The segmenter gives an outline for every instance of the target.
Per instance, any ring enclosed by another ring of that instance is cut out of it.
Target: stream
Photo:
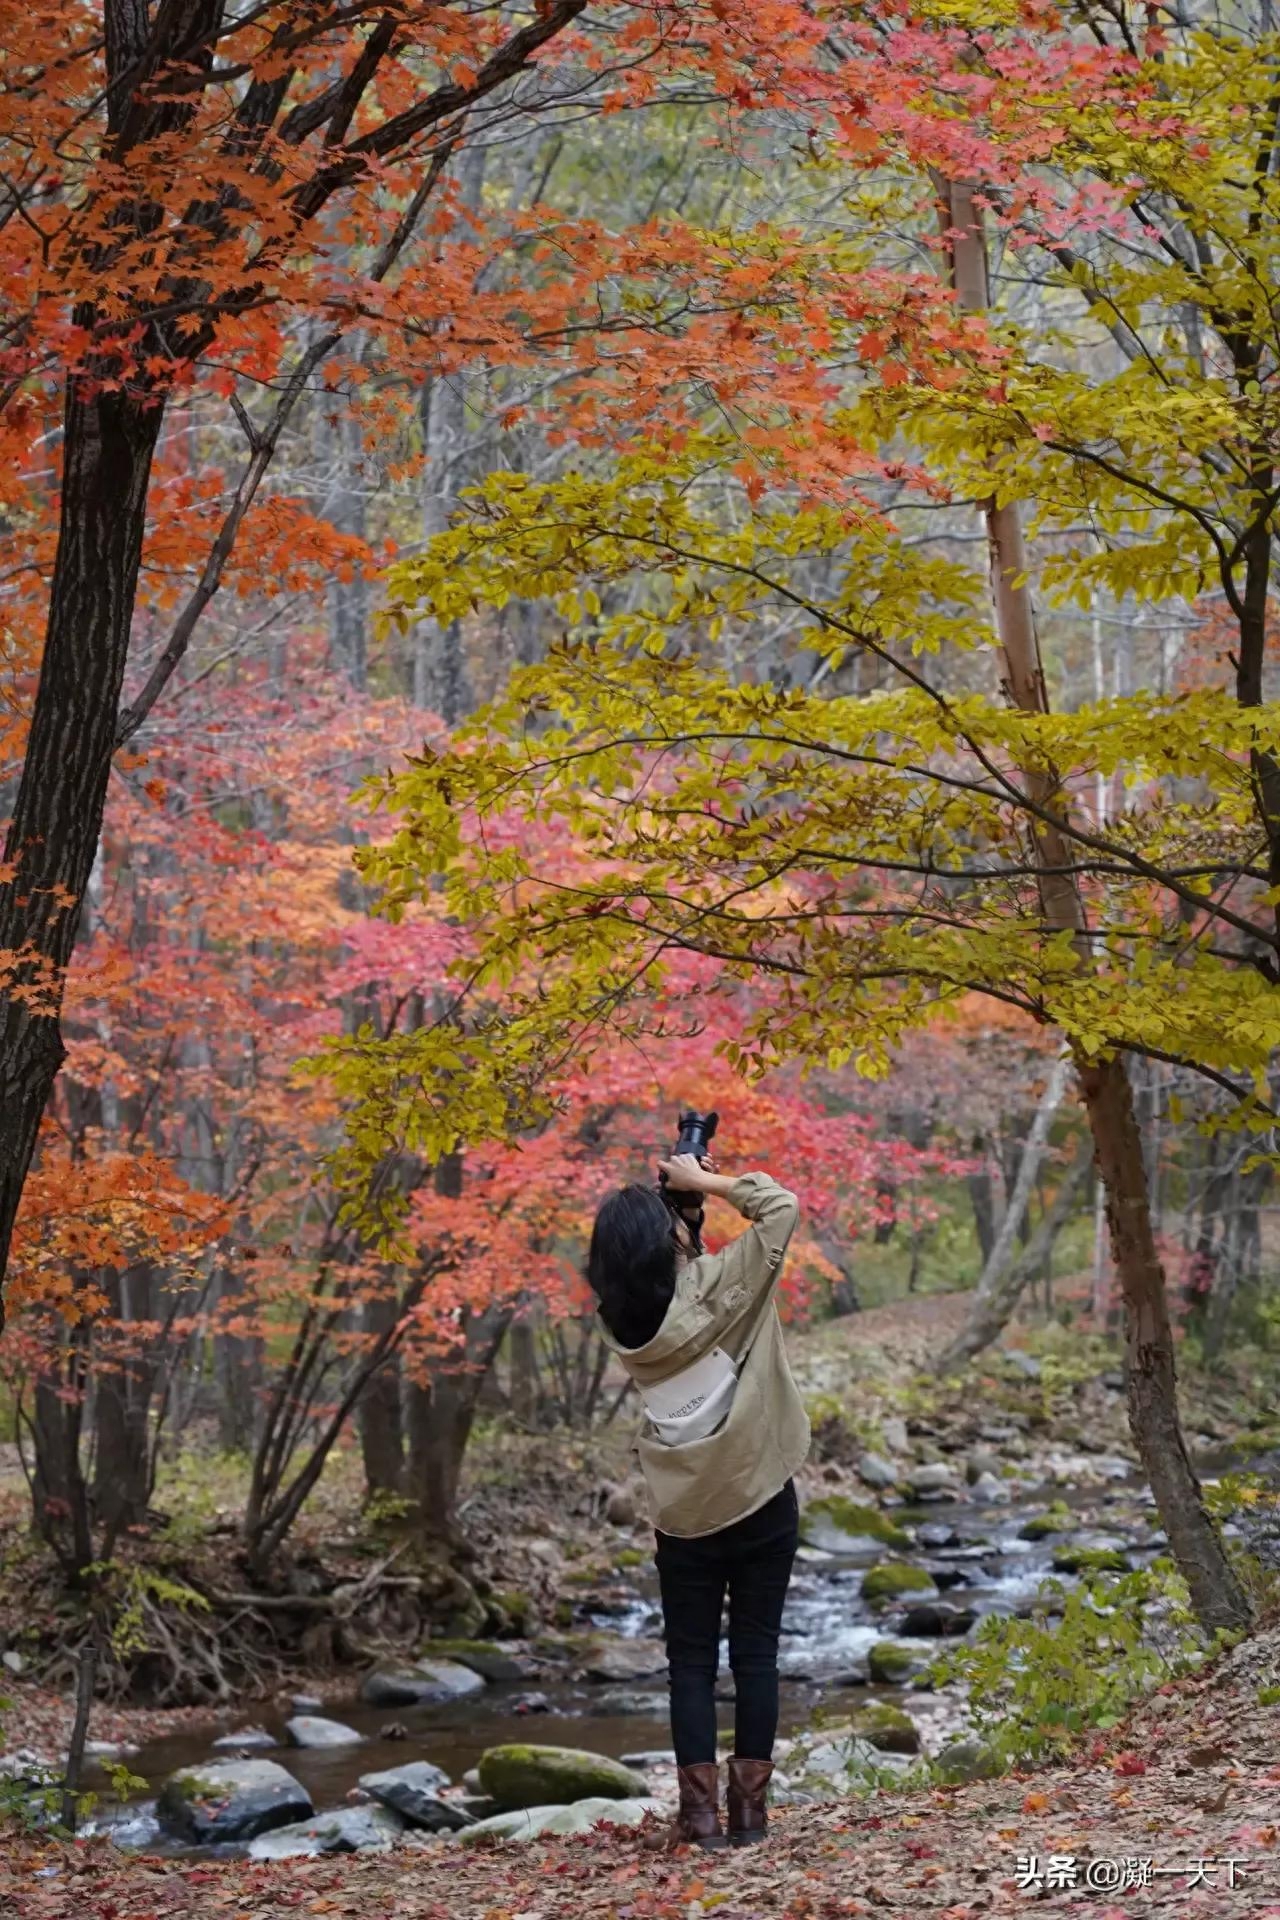
[[[1071,1546],[1117,1547],[1133,1566],[1144,1566],[1165,1543],[1152,1524],[1150,1495],[1128,1461],[1090,1454],[1054,1458],[1001,1487],[998,1504],[969,1489],[892,1509],[884,1517],[913,1530],[914,1544],[898,1552],[860,1538],[835,1551],[802,1546],[786,1608],[780,1657],[783,1737],[809,1727],[816,1707],[832,1718],[876,1700],[908,1710],[929,1753],[963,1732],[961,1704],[952,1689],[929,1691],[868,1683],[867,1650],[880,1638],[904,1639],[904,1617],[912,1600],[972,1610],[975,1627],[986,1614],[1027,1612],[1063,1538],[1023,1539],[1022,1526],[1056,1500],[1076,1510]],[[441,1767],[457,1784],[489,1747],[513,1741],[581,1748],[634,1764],[659,1792],[672,1781],[664,1674],[658,1670],[600,1684],[539,1658],[539,1648],[513,1643],[510,1652],[529,1666],[525,1678],[492,1682],[468,1698],[439,1706],[373,1707],[353,1698],[351,1681],[318,1704],[259,1703],[150,1743],[128,1757],[129,1770],[147,1783],[129,1805],[111,1804],[103,1776],[88,1776],[86,1786],[105,1795],[84,1830],[110,1833],[117,1844],[170,1853],[198,1851],[163,1834],[155,1818],[155,1795],[169,1773],[194,1763],[234,1758],[236,1749],[213,1742],[247,1727],[261,1728],[281,1744],[261,1754],[280,1763],[308,1790],[318,1814],[361,1798],[359,1776],[423,1759]],[[661,1663],[661,1621],[654,1570],[647,1565],[614,1574],[575,1602],[574,1633],[599,1632],[622,1657],[655,1648],[654,1668]],[[885,1559],[909,1562],[930,1574],[938,1591],[874,1607],[861,1594],[866,1568]],[[289,1745],[284,1722],[297,1711],[323,1713],[360,1733],[361,1743],[331,1750]],[[722,1647],[720,1726],[728,1747],[732,1736],[732,1681]],[[917,1643],[930,1656],[941,1644],[936,1624]]]

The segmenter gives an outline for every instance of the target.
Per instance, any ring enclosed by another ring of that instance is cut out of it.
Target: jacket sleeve
[[[737,1237],[711,1266],[702,1295],[705,1304],[711,1308],[719,1328],[728,1329],[745,1316],[749,1316],[771,1293],[781,1268],[783,1257],[799,1216],[799,1205],[795,1195],[762,1172],[751,1172],[736,1180],[727,1198],[750,1223],[748,1230]]]

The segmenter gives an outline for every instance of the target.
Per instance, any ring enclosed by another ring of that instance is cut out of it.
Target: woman
[[[604,1336],[638,1386],[647,1414],[638,1444],[655,1527],[679,1787],[678,1837],[705,1846],[723,1846],[716,1757],[715,1685],[724,1598],[729,1600],[729,1660],[735,1679],[735,1749],[728,1768],[728,1841],[738,1845],[763,1838],[778,1711],[777,1647],[783,1606],[798,1539],[798,1503],[792,1477],[809,1451],[809,1423],[787,1364],[773,1293],[799,1210],[795,1196],[759,1171],[731,1180],[689,1155],[658,1163],[675,1192],[723,1197],[752,1225],[719,1254],[698,1254],[688,1228],[654,1190],[631,1185],[607,1198],[597,1213],[587,1262]]]

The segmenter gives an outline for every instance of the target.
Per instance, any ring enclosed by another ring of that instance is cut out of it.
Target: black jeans
[[[736,1682],[735,1753],[743,1758],[771,1759],[778,1718],[777,1652],[782,1612],[798,1541],[798,1499],[790,1480],[763,1508],[724,1529],[693,1540],[657,1533],[657,1557],[668,1659],[672,1732],[677,1762],[682,1767],[716,1759],[715,1689],[724,1598],[729,1597],[729,1662]]]

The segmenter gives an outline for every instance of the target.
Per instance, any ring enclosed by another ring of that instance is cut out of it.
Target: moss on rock
[[[478,1768],[481,1787],[501,1811],[568,1803],[589,1798],[630,1799],[647,1791],[645,1781],[615,1760],[583,1750],[518,1743],[510,1743],[487,1750],[481,1757]]]
[[[901,1549],[911,1546],[911,1536],[888,1516],[875,1507],[855,1502],[843,1496],[825,1496],[807,1504],[802,1517],[801,1535],[807,1544],[830,1551],[839,1551],[853,1546],[859,1539],[870,1539],[880,1545]]]
[[[919,1730],[909,1714],[890,1703],[872,1703],[856,1712],[850,1722],[852,1733],[880,1751],[912,1755],[920,1753],[921,1741]]]
[[[1115,1548],[1082,1547],[1067,1545],[1055,1551],[1052,1557],[1052,1565],[1055,1571],[1071,1574],[1110,1572],[1124,1573],[1130,1570],[1130,1563],[1123,1552]]]
[[[931,1577],[924,1569],[905,1562],[882,1562],[868,1569],[863,1578],[862,1597],[869,1602],[889,1600],[908,1593],[925,1593],[934,1594],[937,1590]]]

